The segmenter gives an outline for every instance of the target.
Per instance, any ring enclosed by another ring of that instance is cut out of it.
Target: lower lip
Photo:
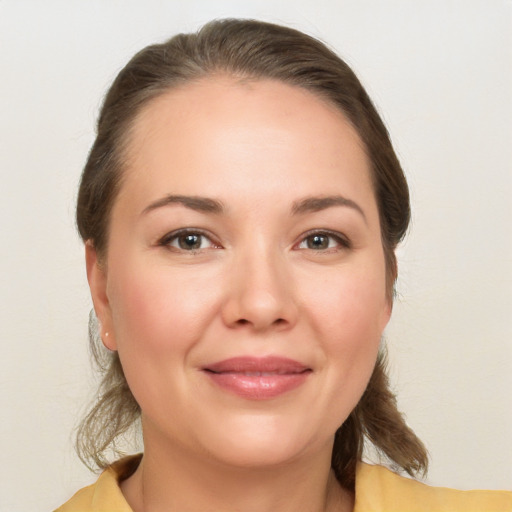
[[[216,385],[245,399],[254,400],[263,400],[275,398],[292,390],[298,387],[304,383],[311,372],[306,371],[299,373],[260,375],[256,376],[233,372],[218,373],[210,372],[205,372],[208,376]]]

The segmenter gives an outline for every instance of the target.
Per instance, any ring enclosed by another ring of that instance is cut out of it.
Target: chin
[[[301,421],[296,418],[293,424],[278,418],[266,418],[250,415],[232,422],[222,421],[222,430],[211,435],[207,448],[209,455],[224,463],[235,467],[256,469],[261,468],[276,467],[288,464],[312,451],[317,451],[322,446],[328,446],[331,450],[333,436],[326,436],[326,439],[321,439],[317,436],[309,436]]]
[[[289,445],[283,447],[282,438],[281,442],[265,441],[257,443],[253,442],[247,442],[243,443],[235,442],[231,442],[225,446],[217,445],[214,452],[210,449],[210,455],[218,461],[224,464],[232,467],[250,469],[256,470],[261,469],[267,469],[274,467],[284,466],[292,462],[299,457],[302,451],[301,447],[296,447]]]

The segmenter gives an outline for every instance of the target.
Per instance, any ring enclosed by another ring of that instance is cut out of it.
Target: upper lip
[[[310,370],[309,367],[295,360],[289,358],[277,356],[256,357],[248,356],[238,356],[206,365],[203,369],[215,373],[245,373],[249,372],[253,373],[290,374],[298,374]]]

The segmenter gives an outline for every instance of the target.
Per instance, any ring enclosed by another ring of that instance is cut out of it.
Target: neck
[[[288,512],[300,510],[306,512],[349,512],[353,510],[353,495],[339,485],[330,468],[330,452],[318,454],[278,466],[257,468],[233,467],[205,457],[198,457],[176,446],[165,449],[146,443],[145,454],[136,472],[121,484],[122,491],[134,512],[190,512],[213,510],[255,512]]]

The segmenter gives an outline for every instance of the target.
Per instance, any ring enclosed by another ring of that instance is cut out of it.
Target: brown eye
[[[297,249],[306,249],[316,251],[336,250],[337,249],[350,248],[350,243],[341,233],[325,232],[316,232],[306,235],[297,246]]]
[[[174,250],[192,252],[217,247],[208,236],[198,231],[186,230],[178,230],[180,231],[175,231],[166,235],[159,241],[159,245],[170,248]]]
[[[197,250],[201,248],[202,242],[202,235],[194,234],[185,234],[177,237],[177,243],[179,247],[184,250]]]
[[[327,235],[320,234],[316,234],[308,237],[306,239],[307,248],[315,250],[321,250],[329,248],[329,243],[330,241]]]

